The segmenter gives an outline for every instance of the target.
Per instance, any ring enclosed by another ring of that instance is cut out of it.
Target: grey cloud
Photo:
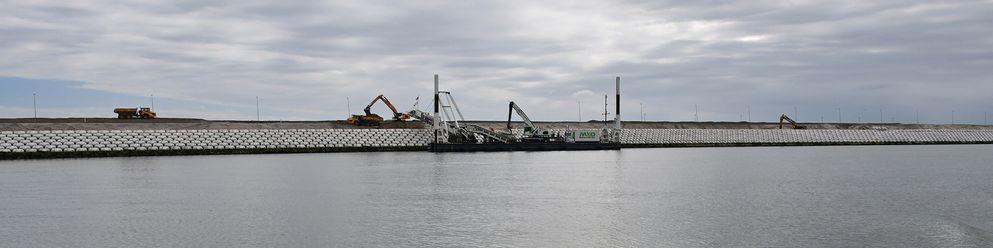
[[[394,1],[177,1],[40,3],[19,1],[2,2],[1,15],[13,21],[0,24],[0,75],[85,81],[89,88],[142,96],[153,91],[159,96],[241,108],[254,104],[254,95],[262,95],[269,106],[280,111],[272,115],[288,119],[342,118],[344,97],[351,97],[354,106],[382,92],[404,107],[411,105],[413,97],[429,95],[432,74],[441,74],[443,87],[453,91],[470,118],[499,120],[506,100],[519,100],[536,119],[575,119],[577,101],[584,101],[584,118],[602,112],[593,106],[612,90],[613,76],[623,76],[626,100],[623,112],[632,113],[644,102],[650,119],[691,120],[693,104],[702,107],[706,119],[737,120],[744,106],[752,106],[754,116],[770,119],[797,106],[808,116],[831,115],[838,107],[849,113],[882,106],[900,120],[907,121],[913,108],[924,109],[931,121],[943,121],[943,112],[953,109],[978,116],[993,104],[988,92],[993,92],[993,15],[993,3],[986,1],[820,1],[799,3],[776,1],[630,1],[599,2],[467,1],[398,2]]]

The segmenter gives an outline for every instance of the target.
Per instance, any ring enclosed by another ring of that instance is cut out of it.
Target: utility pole
[[[33,102],[34,118],[38,118],[37,113],[37,100],[36,102],[37,94],[35,93],[33,93]]]
[[[150,100],[151,104],[150,109],[154,111],[155,109],[154,94],[150,94]]]
[[[256,96],[257,114],[257,121],[261,121],[261,114],[260,105],[260,101],[258,96]]]
[[[350,117],[351,116],[350,105],[350,97],[346,96],[346,112],[347,110],[346,118]]]

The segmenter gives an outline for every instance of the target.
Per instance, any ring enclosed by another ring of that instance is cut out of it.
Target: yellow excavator
[[[798,123],[792,119],[787,116],[786,114],[782,114],[779,119],[779,129],[783,129],[784,125],[784,121],[789,123],[791,124],[793,129],[806,129],[806,126],[798,125]]]
[[[398,121],[403,121],[411,118],[410,115],[398,112],[395,106],[383,95],[379,95],[364,108],[365,115],[352,115],[346,122],[352,125],[367,126],[377,126],[382,125],[384,119],[380,116],[371,112],[372,105],[381,100],[393,113],[394,115],[391,119]]]

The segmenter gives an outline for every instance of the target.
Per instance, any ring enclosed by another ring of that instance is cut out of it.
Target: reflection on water
[[[472,153],[435,154],[418,152],[157,157],[18,161],[0,161],[0,247],[218,246],[307,247],[487,246],[492,245],[532,247],[611,246],[665,247],[762,246],[992,246],[993,237],[993,145],[968,146],[779,147],[749,148],[638,149],[611,151]]]

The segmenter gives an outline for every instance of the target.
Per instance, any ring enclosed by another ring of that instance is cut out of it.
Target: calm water
[[[161,157],[16,161],[0,161],[0,247],[127,247],[150,246],[175,247],[403,247],[500,246],[523,247],[714,247],[795,246],[814,247],[875,246],[904,247],[993,247],[993,145],[967,146],[780,147],[749,148],[630,149],[613,151],[434,154],[421,152]]]

